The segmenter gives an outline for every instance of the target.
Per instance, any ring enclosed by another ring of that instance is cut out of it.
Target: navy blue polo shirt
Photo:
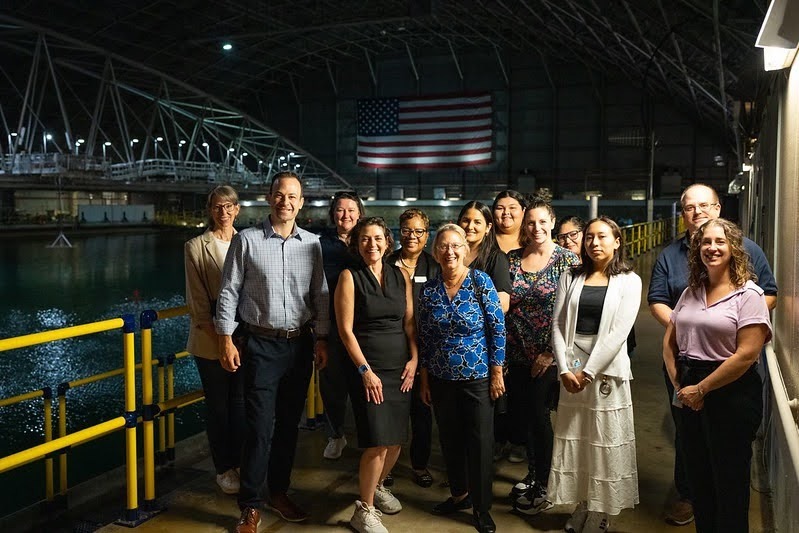
[[[653,269],[649,287],[648,298],[649,305],[657,303],[667,304],[673,310],[680,297],[688,285],[689,272],[688,267],[688,250],[687,237],[684,236],[663,249],[658,257]],[[744,247],[750,258],[750,266],[757,279],[756,283],[764,290],[765,295],[777,296],[777,284],[767,260],[761,248],[752,240],[744,237]]]

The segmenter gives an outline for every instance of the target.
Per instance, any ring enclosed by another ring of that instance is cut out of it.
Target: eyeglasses
[[[419,239],[423,237],[428,231],[428,230],[420,228],[412,228],[404,227],[400,229],[401,236],[405,237],[409,237],[412,235]]]
[[[462,243],[455,243],[447,244],[443,243],[436,246],[436,249],[440,252],[446,252],[451,249],[451,250],[456,252],[466,245]]]
[[[698,210],[700,210],[707,213],[710,208],[720,205],[717,203],[705,203],[707,202],[693,205],[686,205],[682,207],[682,211],[689,214],[693,213]]]
[[[574,230],[569,232],[556,235],[556,238],[559,243],[564,243],[568,240],[577,243],[577,237],[581,230]]]
[[[219,213],[224,212],[228,213],[232,213],[237,204],[229,203],[221,204],[212,206],[212,211]]]

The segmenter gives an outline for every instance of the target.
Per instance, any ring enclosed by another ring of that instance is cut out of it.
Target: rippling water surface
[[[0,239],[0,339],[118,317],[129,312],[138,318],[144,309],[161,309],[184,305],[183,242],[194,235],[188,233],[167,232],[139,235],[69,236],[74,248],[53,249],[45,247],[55,237]],[[122,336],[120,330],[78,337],[0,353],[0,399],[50,386],[54,392],[61,383],[122,367]],[[116,377],[67,391],[67,428],[71,432],[120,415],[124,410],[122,377]],[[0,456],[5,456],[44,441],[43,402],[38,399],[0,408]],[[120,434],[115,434],[69,451],[69,486],[123,463],[124,451]],[[3,496],[0,500],[0,517],[44,497],[44,463],[40,461],[0,476]],[[155,357],[184,350],[188,321],[186,316],[157,323],[153,335]],[[199,378],[191,359],[182,359],[176,365],[176,395],[199,388]],[[177,420],[179,438],[202,430],[202,405],[180,410]],[[136,358],[140,359],[140,336],[136,334]],[[53,434],[57,435],[56,419]]]

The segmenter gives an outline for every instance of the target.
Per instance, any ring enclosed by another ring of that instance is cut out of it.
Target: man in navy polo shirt
[[[719,218],[721,209],[718,194],[709,186],[701,184],[694,184],[685,189],[681,197],[682,215],[687,230],[686,235],[667,246],[660,254],[653,269],[648,294],[648,301],[651,313],[664,328],[669,322],[672,311],[683,292],[688,285],[688,253],[689,237],[705,222]],[[665,521],[677,525],[685,525],[694,520],[691,491],[686,478],[683,459],[679,453],[681,436],[677,408],[672,405],[671,410],[675,425],[675,457],[674,480],[678,496],[677,500],[670,503],[665,513]],[[757,276],[757,284],[764,290],[766,300],[770,310],[776,306],[777,288],[775,279],[763,251],[754,241],[744,238],[744,246],[750,257],[752,270]],[[663,367],[670,405],[675,390]]]

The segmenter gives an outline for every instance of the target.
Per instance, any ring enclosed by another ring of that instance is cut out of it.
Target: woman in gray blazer
[[[191,321],[186,351],[193,354],[202,383],[205,395],[207,432],[212,459],[217,473],[216,480],[222,491],[228,494],[236,494],[239,490],[239,467],[245,422],[243,388],[243,374],[239,372],[226,372],[219,363],[218,340],[214,325],[215,307],[221,284],[222,270],[232,237],[236,233],[233,224],[239,212],[238,195],[231,186],[218,186],[209,193],[207,203],[209,219],[208,228],[203,234],[186,242],[184,248],[186,288],[186,298]]]

